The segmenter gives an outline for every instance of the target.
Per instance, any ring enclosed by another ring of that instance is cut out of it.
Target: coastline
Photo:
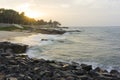
[[[21,32],[17,32],[5,31],[0,31],[0,42],[4,41],[8,41],[14,39],[12,38],[18,37],[29,36],[33,34],[34,33]]]
[[[112,70],[109,72],[98,67],[94,69],[93,70],[92,65],[74,63],[70,64],[62,62],[53,61],[41,59],[37,59],[29,58],[26,54],[22,54],[26,51],[27,47],[27,45],[23,45],[15,44],[7,42],[0,42],[0,49],[1,49],[5,52],[1,52],[0,57],[0,80],[120,80],[120,73],[116,70]]]
[[[13,39],[16,37],[23,37],[32,35],[34,33],[20,32],[16,32],[4,31],[0,31],[0,36],[1,48],[0,48],[1,50],[5,48],[5,50],[3,50],[7,52],[1,53],[0,51],[0,58],[1,62],[0,69],[0,80],[8,79],[13,80],[11,79],[18,80],[37,80],[35,79],[42,80],[119,80],[120,78],[120,72],[119,72],[116,70],[111,70],[109,73],[108,71],[103,69],[99,67],[93,68],[93,65],[83,64],[79,64],[75,62],[71,63],[71,64],[63,62],[59,62],[54,60],[37,59],[31,58],[27,56],[29,55],[24,54],[27,47],[27,45],[21,45],[7,42],[2,42],[4,41],[8,41]],[[11,49],[13,49],[12,52],[11,51],[10,53]]]

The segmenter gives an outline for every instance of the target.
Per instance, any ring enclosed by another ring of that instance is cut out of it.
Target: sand
[[[29,36],[33,34],[34,33],[21,32],[17,32],[5,31],[0,31],[0,42],[10,40],[16,37]]]

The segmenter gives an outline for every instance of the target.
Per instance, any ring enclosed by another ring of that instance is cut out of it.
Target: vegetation
[[[11,31],[18,30],[22,30],[22,29],[12,26],[8,27],[0,27],[0,30],[2,31],[6,30],[4,31]]]
[[[51,26],[55,25],[53,26],[61,25],[58,21],[54,21],[50,20],[49,22],[42,20],[44,19],[38,20],[33,19],[35,18],[30,18],[24,15],[26,14],[24,12],[20,13],[16,11],[11,9],[7,9],[1,8],[0,11],[0,23],[8,23],[13,24],[11,23],[17,24],[30,25],[53,25]]]

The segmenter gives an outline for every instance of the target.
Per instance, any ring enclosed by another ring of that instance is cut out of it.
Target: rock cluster
[[[7,54],[7,55],[2,53],[1,55],[0,53],[0,80],[120,80],[120,74],[119,72],[115,70],[111,70],[111,72],[109,72],[98,67],[96,69],[92,69],[92,67],[91,65],[83,64],[80,65],[74,62],[70,64],[62,62],[52,61],[41,59],[37,59],[29,58],[27,55],[23,54],[14,54],[16,53]]]
[[[79,30],[71,30],[69,31],[65,31],[68,32],[82,32]]]
[[[10,53],[8,52],[17,53],[25,53],[27,49],[28,46],[27,45],[17,44],[12,43],[8,42],[0,42],[0,53],[8,53],[6,52]]]
[[[40,33],[45,34],[63,34],[67,32],[63,30],[50,29],[38,29],[34,31]]]

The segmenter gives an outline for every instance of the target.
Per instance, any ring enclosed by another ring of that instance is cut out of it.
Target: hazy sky
[[[34,17],[39,17],[41,20],[41,18],[47,20],[51,19],[56,20],[62,23],[63,25],[68,26],[120,26],[120,0],[0,0],[0,7],[3,8],[8,8],[16,10],[20,12],[23,11],[29,15],[33,14],[37,16]]]

